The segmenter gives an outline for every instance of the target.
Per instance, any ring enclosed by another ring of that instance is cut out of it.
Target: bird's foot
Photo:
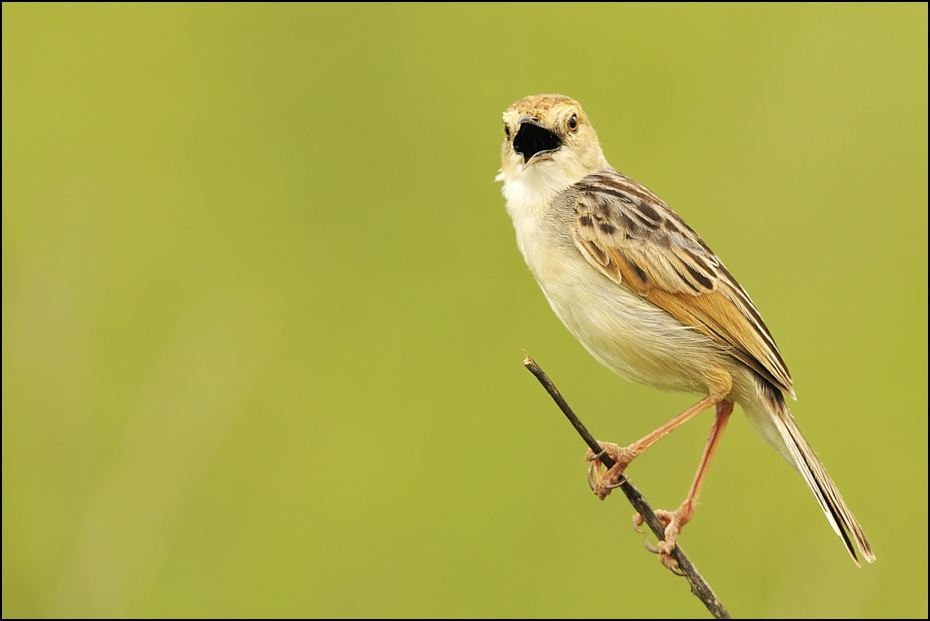
[[[621,447],[617,444],[604,442],[600,444],[602,449],[598,454],[589,449],[584,458],[591,463],[588,470],[588,482],[593,492],[602,500],[608,496],[612,490],[621,485],[624,480],[624,472],[628,465],[640,453],[632,447]],[[613,461],[613,466],[602,471],[602,459],[605,455]]]
[[[647,541],[645,545],[650,551],[658,554],[660,562],[667,568],[677,574],[681,575],[681,571],[676,560],[673,555],[676,545],[677,537],[684,526],[691,518],[694,510],[686,503],[674,511],[656,510],[655,514],[665,525],[664,538],[655,546],[651,546]],[[643,533],[640,529],[645,519],[639,514],[633,516],[634,529],[638,532]]]

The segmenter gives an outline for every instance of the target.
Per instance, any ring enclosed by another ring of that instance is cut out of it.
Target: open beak
[[[513,141],[513,150],[524,158],[524,168],[534,156],[554,152],[561,148],[563,142],[556,134],[542,126],[537,120],[526,114],[519,119],[520,127]]]

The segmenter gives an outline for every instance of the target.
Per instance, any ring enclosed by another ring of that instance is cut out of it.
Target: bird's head
[[[571,98],[556,94],[543,94],[523,98],[510,106],[503,114],[504,136],[501,153],[501,179],[506,184],[518,181],[534,186],[545,186],[557,191],[570,186],[594,171],[608,166],[595,132],[580,104]]]

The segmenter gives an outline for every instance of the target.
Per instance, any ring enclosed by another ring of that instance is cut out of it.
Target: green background
[[[737,416],[728,429],[694,520],[679,541],[735,616],[927,616],[927,5],[742,6],[672,5],[37,6],[2,5],[2,616],[134,615],[373,616],[704,616],[701,604],[643,548],[621,495],[599,503],[586,487],[582,444],[522,363],[524,347],[538,360],[598,437],[628,444],[696,400],[627,384],[596,363],[558,322],[522,261],[497,183],[502,110],[524,95],[561,91],[584,104],[612,164],[659,194],[703,236],[750,292],[782,349],[801,397],[792,409],[869,535],[879,561],[860,570],[850,562],[800,477]],[[707,413],[654,447],[631,467],[630,475],[656,507],[674,508],[686,493],[711,422]]]

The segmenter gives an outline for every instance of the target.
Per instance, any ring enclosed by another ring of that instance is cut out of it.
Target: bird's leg
[[[691,519],[694,513],[698,498],[711,462],[733,409],[734,405],[732,401],[722,401],[716,405],[716,416],[701,460],[694,480],[686,498],[679,508],[672,512],[661,510],[655,511],[656,515],[666,524],[664,539],[658,543],[657,549],[660,561],[667,567],[673,571],[677,571],[677,562],[671,555],[676,545],[676,539],[681,530]],[[634,518],[634,523],[641,524],[642,518],[638,514]]]
[[[591,462],[588,473],[589,484],[596,495],[602,500],[608,496],[612,490],[617,487],[622,479],[623,474],[630,462],[650,446],[706,409],[722,402],[728,391],[716,392],[707,396],[686,410],[664,425],[625,448],[612,443],[600,443],[603,450],[599,453],[595,453],[589,449],[585,457],[587,461]],[[601,472],[601,465],[600,456],[606,454],[614,461],[614,465],[605,472]]]

